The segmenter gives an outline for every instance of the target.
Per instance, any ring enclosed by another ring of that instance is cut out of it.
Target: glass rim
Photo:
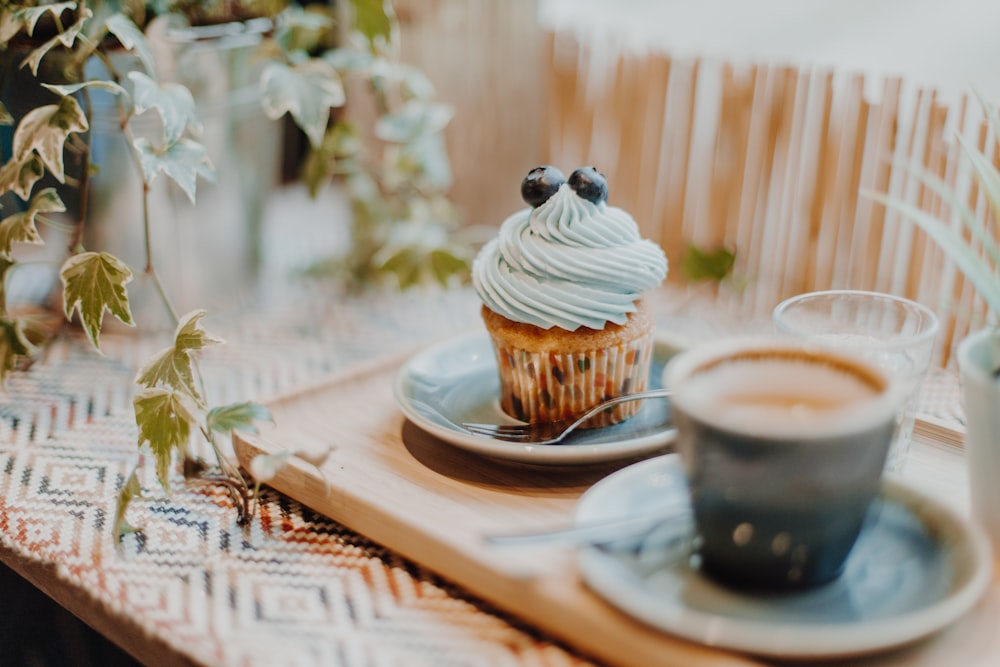
[[[795,335],[805,335],[790,328],[781,318],[782,314],[795,305],[819,298],[844,296],[853,297],[858,296],[870,298],[911,308],[920,314],[922,321],[926,323],[926,328],[917,333],[900,334],[894,340],[877,340],[872,343],[885,348],[905,347],[936,338],[940,325],[939,318],[930,308],[914,300],[890,293],[864,290],[839,289],[841,290],[821,290],[803,293],[785,299],[772,309],[772,322],[779,331]]]

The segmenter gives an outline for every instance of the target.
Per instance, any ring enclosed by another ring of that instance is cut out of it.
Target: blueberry
[[[578,168],[569,177],[568,183],[578,196],[595,204],[608,199],[608,190],[606,177],[592,166]]]
[[[557,168],[552,166],[539,166],[532,169],[523,180],[521,186],[522,197],[525,202],[534,207],[542,206],[566,181],[565,175]]]

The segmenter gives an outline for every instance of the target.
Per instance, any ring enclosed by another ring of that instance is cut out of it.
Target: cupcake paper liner
[[[572,418],[598,403],[618,395],[644,391],[648,383],[653,341],[651,333],[617,346],[564,354],[553,352],[531,352],[511,346],[499,337],[493,337],[501,385],[501,407],[509,415],[526,422],[546,422]],[[635,414],[641,407],[641,401],[630,401],[608,409],[587,422],[582,428],[595,428],[616,424]]]

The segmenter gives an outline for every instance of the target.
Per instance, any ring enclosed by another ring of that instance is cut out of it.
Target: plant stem
[[[143,223],[144,245],[146,261],[144,271],[155,287],[175,327],[179,322],[179,316],[166,290],[163,285],[153,264],[149,202],[150,185],[143,177]]]

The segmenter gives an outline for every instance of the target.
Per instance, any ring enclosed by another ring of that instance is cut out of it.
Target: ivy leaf
[[[250,472],[257,484],[270,482],[295,454],[294,450],[282,450],[272,454],[262,455],[258,455],[253,458],[250,463]]]
[[[62,85],[42,83],[41,85],[45,88],[63,96],[68,96],[73,94],[84,88],[97,88],[105,90],[113,94],[129,99],[128,92],[120,85],[113,81],[94,79],[78,83]]]
[[[59,3],[47,4],[31,7],[26,7],[22,11],[14,13],[19,21],[19,29],[22,24],[28,36],[32,36],[36,25],[38,21],[46,12],[51,12],[53,19],[59,19],[65,10],[74,10],[78,7],[76,1],[68,1]]]
[[[330,109],[342,106],[346,100],[344,88],[337,72],[329,63],[319,59],[311,59],[292,67],[279,63],[271,63],[262,73],[260,84],[263,107],[267,116],[274,121],[289,112],[297,124],[309,138],[311,146],[315,148],[321,144],[329,119]]]
[[[194,140],[183,138],[169,145],[164,149],[156,149],[147,138],[138,137],[133,144],[138,154],[143,171],[145,181],[150,184],[161,171],[182,189],[192,203],[195,204],[196,182],[198,175],[210,182],[215,182],[215,172],[205,147]]]
[[[404,290],[420,283],[421,273],[421,258],[415,249],[406,247],[400,249],[390,256],[382,265],[382,270],[396,275],[400,288]]]
[[[203,400],[197,388],[195,380],[192,362],[189,354],[184,351],[177,350],[175,346],[169,346],[153,356],[148,362],[141,367],[136,376],[134,384],[148,388],[163,387],[187,394],[199,405],[203,404]]]
[[[134,52],[139,58],[148,73],[155,76],[155,62],[152,50],[146,37],[131,19],[120,13],[114,13],[105,22],[107,28],[127,50]]]
[[[51,174],[61,183],[65,182],[63,151],[65,143],[71,132],[86,132],[90,128],[87,119],[75,98],[66,96],[56,104],[44,105],[31,110],[23,117],[14,134],[13,143],[13,160],[24,162],[31,151],[35,151]]]
[[[323,39],[334,26],[335,22],[332,17],[319,11],[306,10],[301,6],[292,4],[283,11],[277,24],[276,39],[285,52],[311,52],[319,49],[323,44]]]
[[[5,385],[7,374],[15,368],[18,358],[29,355],[35,349],[25,338],[22,327],[18,321],[1,318],[0,323],[0,386]]]
[[[6,276],[9,269],[17,263],[12,260],[4,259],[0,258],[0,313],[7,313]]]
[[[228,433],[234,430],[252,433],[259,432],[254,421],[273,421],[270,411],[262,405],[252,402],[242,402],[214,408],[207,413],[207,425],[210,430],[222,433]]]
[[[395,20],[389,0],[352,0],[354,11],[354,28],[366,38],[373,48],[381,44],[390,43]]]
[[[135,384],[146,387],[165,387],[187,394],[199,405],[204,405],[204,401],[197,387],[191,356],[191,352],[223,341],[208,335],[200,326],[200,320],[205,315],[205,310],[197,310],[185,315],[177,327],[174,344],[160,351],[139,370],[135,379]]]
[[[132,500],[142,497],[141,487],[137,475],[137,470],[133,469],[120,490],[117,497],[113,529],[117,541],[120,542],[126,534],[131,533],[138,532],[138,529],[129,524],[125,518],[126,512]]]
[[[431,251],[429,258],[430,267],[433,274],[436,279],[441,285],[446,286],[452,276],[461,276],[467,273],[470,267],[467,259],[447,249],[439,248]]]
[[[375,126],[376,137],[385,141],[396,143],[409,143],[424,135],[437,133],[444,129],[450,121],[454,114],[454,110],[449,106],[444,104],[428,103],[415,99],[405,103],[398,112],[381,116]]]
[[[60,274],[64,289],[64,306],[66,317],[71,318],[74,310],[78,309],[85,331],[95,348],[99,349],[99,335],[106,309],[125,325],[134,326],[125,286],[132,278],[132,272],[127,265],[108,253],[85,252],[72,256],[63,264]]]
[[[72,25],[56,35],[31,52],[21,65],[29,67],[33,75],[37,77],[40,63],[46,54],[54,48],[62,46],[68,49],[72,47],[77,38],[82,31],[87,21],[93,16],[93,12],[87,7],[78,7],[78,20]]]
[[[732,270],[735,262],[735,253],[725,248],[719,248],[713,251],[705,251],[690,243],[686,249],[681,261],[681,274],[690,281],[709,281],[720,282],[726,278]]]
[[[423,71],[415,67],[407,65],[400,65],[398,70],[402,86],[401,86],[404,99],[409,100],[429,101],[435,96],[435,88],[430,80]]]
[[[23,200],[28,200],[35,184],[44,174],[44,165],[36,153],[32,152],[28,155],[27,159],[20,161],[12,159],[0,168],[0,193],[11,191]]]
[[[46,188],[38,193],[31,201],[28,210],[13,214],[0,221],[0,258],[12,259],[12,247],[15,242],[43,245],[44,243],[36,227],[36,216],[40,213],[66,211],[65,206],[54,188]]]
[[[191,127],[193,131],[200,132],[202,127],[196,112],[195,102],[189,89],[181,84],[173,83],[159,84],[147,75],[133,70],[128,76],[134,86],[134,101],[136,113],[141,114],[151,109],[155,110],[163,120],[164,134],[167,144],[172,144],[180,139],[187,127]]]
[[[372,66],[374,59],[373,55],[368,51],[350,47],[339,47],[341,48],[332,49],[323,54],[322,58],[332,66],[339,72],[360,72],[368,69]]]
[[[207,311],[199,309],[188,313],[181,317],[175,335],[175,346],[178,350],[185,351],[199,350],[212,345],[225,343],[222,339],[211,336],[201,327],[200,321],[205,315]]]
[[[185,393],[159,387],[141,389],[133,400],[136,423],[139,429],[139,446],[148,443],[156,461],[157,478],[164,489],[169,489],[169,470],[174,450],[183,454],[187,449],[192,428],[197,422],[198,409],[191,398]]]

